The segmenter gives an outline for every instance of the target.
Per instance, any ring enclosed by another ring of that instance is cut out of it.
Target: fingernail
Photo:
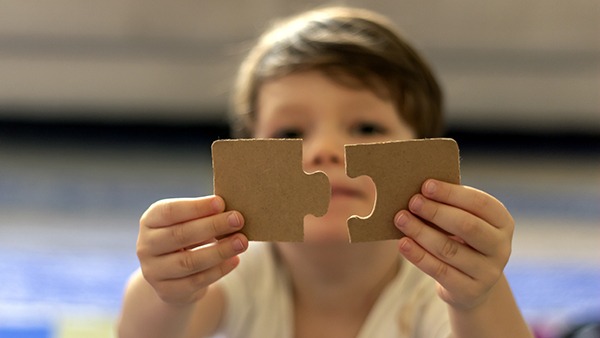
[[[220,212],[224,207],[222,199],[217,197],[214,197],[211,202],[211,205],[214,211],[216,212]]]
[[[416,196],[412,198],[409,204],[409,208],[413,211],[419,211],[423,205],[423,198],[420,196]]]
[[[433,180],[428,180],[425,185],[424,188],[424,193],[425,193],[430,196],[434,194],[437,188],[437,183]]]
[[[395,222],[396,226],[401,228],[405,226],[407,222],[407,216],[403,213],[402,212],[396,217]]]
[[[235,239],[232,243],[233,248],[235,252],[243,252],[244,250],[244,246],[241,240],[239,239]]]
[[[228,218],[227,219],[230,226],[236,228],[240,227],[241,223],[237,213],[233,212],[228,216]]]
[[[409,252],[411,249],[411,244],[409,240],[401,240],[399,247],[401,251],[405,252]]]

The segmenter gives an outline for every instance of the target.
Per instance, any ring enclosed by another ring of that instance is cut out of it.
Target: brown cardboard
[[[327,211],[330,195],[330,187],[328,177],[322,171],[307,175],[302,168],[302,139],[253,139],[251,140],[225,140],[215,141],[212,146],[214,178],[214,192],[225,200],[227,210],[239,210],[244,217],[245,224],[241,232],[254,241],[304,241],[303,223],[305,215],[323,216]]]
[[[345,145],[346,172],[349,177],[357,177],[363,175],[370,176],[376,186],[377,194],[375,206],[370,216],[362,218],[355,215],[348,220],[349,233],[351,242],[360,242],[402,238],[403,234],[395,227],[393,221],[394,217],[399,210],[407,209],[410,198],[420,191],[422,185],[426,179],[431,178],[453,183],[460,183],[459,158],[458,147],[455,141],[451,139],[427,139],[365,144]]]
[[[298,139],[249,139],[243,140],[219,140],[212,144],[215,194],[224,198],[227,210],[238,210],[244,215],[245,225],[242,232],[252,241],[303,241],[303,217],[308,214],[323,216],[328,208],[330,192],[329,181],[324,173],[306,174],[302,169],[302,141]],[[458,146],[453,139],[429,139],[350,145],[345,145],[346,173],[351,177],[366,175],[371,177],[377,188],[377,198],[373,212],[365,218],[354,216],[347,220],[351,242],[360,242],[401,238],[403,234],[393,225],[393,218],[399,210],[406,209],[410,198],[419,191],[423,182],[429,177],[453,183],[460,183]]]

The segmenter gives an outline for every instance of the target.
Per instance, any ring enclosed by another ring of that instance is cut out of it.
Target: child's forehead
[[[360,95],[376,96],[380,100],[387,101],[392,98],[392,91],[385,80],[375,74],[364,75],[362,79],[357,75],[353,74],[351,70],[341,69],[336,69],[334,72],[323,69],[316,68],[292,72],[263,80],[261,85],[257,86],[257,99],[266,91],[279,94],[282,92],[292,92],[292,97],[300,97],[304,94],[309,94],[313,92],[321,93],[322,90],[327,89],[342,94],[346,94],[353,97]]]
[[[335,103],[352,106],[354,105],[363,106],[378,103],[382,101],[386,103],[390,101],[388,96],[382,96],[372,88],[368,88],[364,85],[351,85],[328,76],[321,72],[313,71],[286,75],[266,82],[259,88],[258,97],[258,107],[266,105],[275,106],[289,110],[294,110],[298,108],[302,108],[315,101],[323,103]]]

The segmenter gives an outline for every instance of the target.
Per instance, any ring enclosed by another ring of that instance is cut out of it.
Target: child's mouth
[[[344,187],[332,187],[331,192],[331,198],[347,197],[356,198],[361,198],[365,197],[365,194],[358,190],[350,188]]]

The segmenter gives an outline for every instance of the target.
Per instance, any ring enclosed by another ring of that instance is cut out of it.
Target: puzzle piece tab
[[[329,205],[330,187],[328,177],[322,171],[307,175],[302,168],[302,140],[298,139],[253,139],[251,140],[223,140],[215,141],[212,146],[214,181],[214,193],[224,198],[227,210],[238,210],[243,214],[245,222],[242,232],[252,241],[303,241],[304,235],[303,221],[306,214],[321,216],[325,214]]]
[[[401,238],[403,234],[393,225],[393,218],[399,210],[407,209],[409,200],[414,195],[419,192],[424,181],[429,178],[459,184],[460,178],[458,146],[453,139],[426,139],[416,140],[350,145],[345,145],[346,172],[349,177],[356,177],[364,175],[370,176],[376,186],[377,195],[374,209],[370,215],[366,217],[353,216],[348,221],[348,225],[351,242],[361,242]]]

